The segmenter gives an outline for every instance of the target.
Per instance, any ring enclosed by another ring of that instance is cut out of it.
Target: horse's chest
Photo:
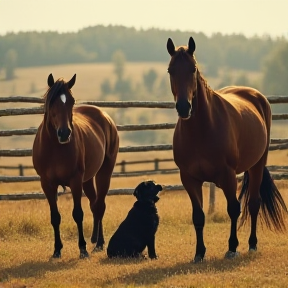
[[[216,163],[220,163],[220,159],[217,159],[220,153],[211,153],[211,149],[207,148],[207,143],[211,143],[203,139],[193,139],[193,135],[190,135],[190,137],[183,138],[182,135],[174,134],[173,147],[174,161],[181,171],[185,172],[198,178],[205,178],[205,182],[207,177],[209,178],[213,175],[215,175]]]
[[[42,151],[40,159],[40,163],[45,163],[45,165],[38,165],[37,173],[41,176],[45,176],[50,179],[57,179],[64,182],[72,177],[78,169],[79,165],[78,157],[74,154],[69,153],[69,149],[58,152],[53,151],[53,147],[48,153],[48,151]]]

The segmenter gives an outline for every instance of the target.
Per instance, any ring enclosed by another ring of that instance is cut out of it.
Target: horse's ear
[[[188,52],[190,55],[194,55],[193,54],[196,48],[196,45],[194,40],[191,36],[189,39],[188,46]]]
[[[70,89],[74,86],[76,79],[76,74],[74,74],[74,75],[67,84],[69,89]]]
[[[175,53],[175,47],[173,42],[171,38],[168,38],[167,45],[167,50],[168,52],[172,57]]]
[[[47,82],[49,87],[51,88],[54,84],[55,82],[54,83],[54,78],[52,74],[52,72],[48,77]]]

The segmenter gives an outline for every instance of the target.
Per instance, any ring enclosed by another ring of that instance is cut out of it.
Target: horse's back
[[[77,106],[73,109],[74,122],[78,124],[85,138],[90,139],[96,138],[96,141],[103,139],[102,142],[105,141],[105,151],[107,155],[113,157],[117,154],[119,147],[119,141],[118,132],[115,124],[111,117],[104,111],[98,107],[87,105],[83,105]]]
[[[271,121],[271,110],[270,105],[266,97],[260,92],[256,89],[250,87],[242,86],[229,86],[221,88],[217,91],[227,102],[238,108],[240,112],[249,109],[253,111],[257,110],[261,117],[267,121]]]
[[[242,157],[238,160],[238,167],[239,171],[244,170],[243,167],[253,166],[261,156],[267,154],[270,140],[271,114],[271,107],[266,97],[257,90],[253,88],[241,86],[228,86],[217,91],[221,97],[225,107],[228,117],[231,133],[237,133],[237,148],[239,155],[250,155],[247,159]],[[252,160],[248,166],[246,162],[249,162]]]

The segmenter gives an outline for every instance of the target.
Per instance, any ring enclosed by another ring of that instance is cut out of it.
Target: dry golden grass
[[[206,224],[204,232],[205,242],[207,248],[206,261],[196,265],[191,263],[195,250],[195,234],[191,222],[191,204],[186,192],[165,192],[160,195],[160,200],[157,204],[160,220],[160,224],[156,236],[156,250],[159,256],[159,260],[130,260],[108,259],[105,251],[90,255],[88,260],[78,260],[79,253],[77,245],[77,229],[71,215],[72,207],[72,200],[70,196],[63,196],[59,198],[59,207],[62,217],[61,231],[64,246],[61,260],[50,260],[53,250],[53,234],[50,222],[49,208],[46,200],[34,200],[22,202],[0,202],[1,219],[0,232],[0,287],[76,287],[199,287],[287,287],[288,273],[288,254],[287,234],[275,234],[259,227],[258,232],[258,252],[250,255],[247,251],[248,247],[249,227],[241,228],[239,232],[239,248],[240,256],[233,260],[224,259],[229,235],[229,222],[226,211],[226,203],[222,193],[217,190],[216,195],[217,202],[216,211],[213,215],[206,216]],[[106,199],[107,207],[103,222],[106,243],[132,206],[135,200],[134,196],[108,196]],[[84,221],[84,231],[89,251],[94,247],[89,242],[92,224],[92,218],[87,199],[83,197]],[[276,182],[287,202],[287,185],[283,182]],[[208,199],[208,189],[204,187],[204,209],[207,213]]]

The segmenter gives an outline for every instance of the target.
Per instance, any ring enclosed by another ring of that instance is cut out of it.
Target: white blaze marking
[[[60,99],[61,99],[63,103],[66,103],[66,96],[67,95],[64,94],[60,95]]]

